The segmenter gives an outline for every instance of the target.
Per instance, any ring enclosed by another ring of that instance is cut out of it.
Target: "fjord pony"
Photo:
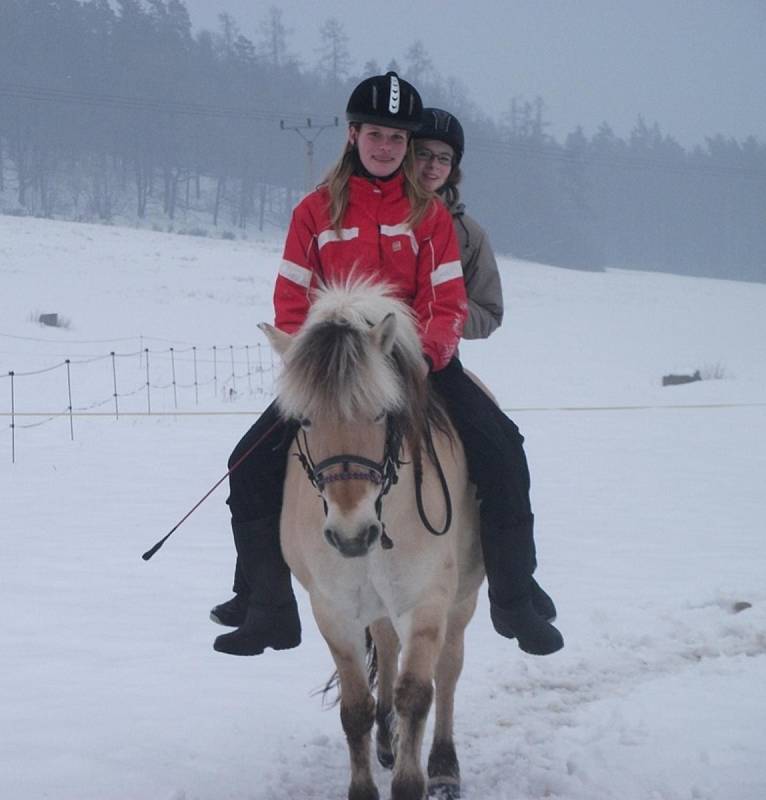
[[[464,631],[474,611],[483,573],[474,490],[469,484],[462,445],[430,393],[418,334],[410,310],[380,285],[361,283],[319,290],[303,328],[293,337],[261,325],[285,362],[277,395],[282,414],[302,422],[288,467],[281,524],[282,549],[292,571],[310,595],[314,616],[335,660],[340,686],[340,717],[350,750],[351,780],[348,795],[352,800],[378,800],[370,763],[371,730],[377,719],[377,755],[383,766],[393,767],[392,800],[419,800],[426,794],[426,780],[420,761],[425,722],[435,696],[435,732],[428,763],[428,792],[447,798],[459,796],[459,770],[453,742],[453,709],[455,688],[462,667]],[[378,697],[374,700],[365,663],[365,629],[370,631],[377,651]]]

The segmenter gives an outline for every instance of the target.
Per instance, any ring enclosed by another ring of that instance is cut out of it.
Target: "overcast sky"
[[[320,24],[335,15],[345,26],[356,71],[370,58],[384,66],[394,57],[402,64],[405,51],[420,38],[442,77],[457,76],[478,105],[496,119],[508,110],[512,96],[531,100],[540,95],[546,103],[550,132],[560,140],[580,123],[590,136],[602,121],[608,121],[618,135],[627,136],[639,114],[688,146],[704,141],[706,135],[720,133],[742,139],[751,134],[766,141],[766,0],[378,0],[371,2],[340,0],[264,0],[186,0],[195,28],[218,29],[217,14],[224,9],[236,17],[242,33],[257,42],[260,23],[271,4],[282,9],[284,23],[290,30],[289,47],[305,65],[313,65],[317,57]]]

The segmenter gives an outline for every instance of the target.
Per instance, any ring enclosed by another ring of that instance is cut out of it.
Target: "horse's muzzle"
[[[377,522],[362,526],[353,538],[345,537],[334,528],[328,525],[324,530],[325,539],[345,558],[353,558],[365,556],[381,535],[381,525]]]

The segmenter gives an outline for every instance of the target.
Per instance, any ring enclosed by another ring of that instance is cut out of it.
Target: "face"
[[[405,130],[364,123],[358,128],[350,126],[348,136],[349,142],[356,145],[362,165],[374,177],[387,177],[396,171],[401,165],[406,155],[408,142],[408,134]]]
[[[454,150],[450,145],[436,140],[423,139],[415,141],[416,171],[419,182],[425,189],[435,192],[441,188],[447,181],[452,170],[454,159]]]
[[[382,465],[386,448],[386,426],[382,420],[378,425],[366,422],[337,422],[320,418],[317,423],[301,423],[306,435],[307,446],[316,465],[332,457],[339,460],[322,469],[321,476],[324,483],[319,485],[321,495],[326,504],[326,515],[323,528],[324,539],[345,558],[365,556],[380,537],[383,530],[377,515],[376,502],[381,490],[381,484],[365,477],[370,473],[369,467],[353,462],[354,455]],[[338,454],[355,454],[352,456],[342,456]]]

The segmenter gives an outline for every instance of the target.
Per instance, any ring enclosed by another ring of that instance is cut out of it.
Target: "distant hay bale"
[[[696,370],[692,375],[684,374],[670,374],[662,376],[662,384],[663,386],[684,384],[702,380],[701,375],[699,370]]]
[[[41,324],[53,327],[59,327],[59,318],[57,313],[46,313],[44,314],[40,314],[39,321]]]
[[[36,320],[39,324],[51,327],[62,328],[69,328],[70,320],[57,313],[43,313],[39,314],[34,314],[31,318]]]

